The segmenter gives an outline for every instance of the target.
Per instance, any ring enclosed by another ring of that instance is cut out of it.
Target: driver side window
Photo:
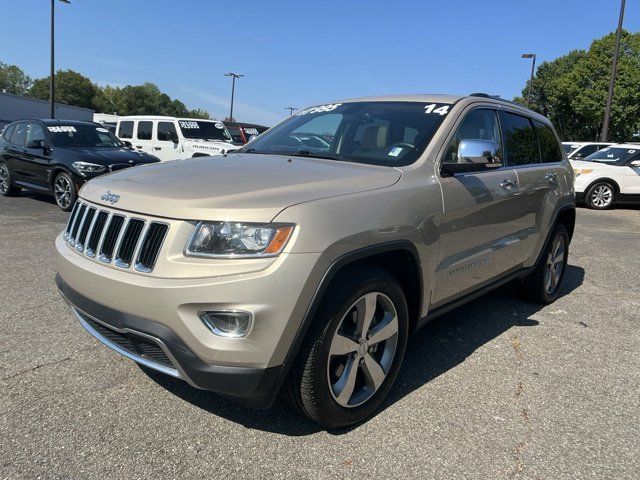
[[[496,111],[488,109],[475,109],[468,114],[458,128],[447,148],[443,163],[466,163],[464,159],[459,158],[458,153],[460,142],[464,140],[475,140],[486,142],[487,149],[491,151],[493,159],[492,163],[501,163],[503,158],[502,149],[502,140]]]

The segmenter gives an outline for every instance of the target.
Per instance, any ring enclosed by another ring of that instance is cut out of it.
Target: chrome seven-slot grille
[[[165,223],[127,216],[121,213],[103,209],[78,201],[73,208],[64,236],[69,246],[77,252],[106,264],[112,263],[119,268],[127,269],[133,267],[137,272],[148,273],[153,270],[161,247],[168,230],[168,225]]]

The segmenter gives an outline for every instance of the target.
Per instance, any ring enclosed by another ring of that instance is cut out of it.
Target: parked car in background
[[[640,203],[640,144],[616,144],[593,153],[582,161],[576,160],[571,161],[576,176],[575,187],[577,201],[592,209],[607,209],[616,204],[629,203]]]
[[[327,427],[341,427],[367,419],[386,398],[399,372],[409,335],[432,319],[509,281],[523,281],[522,292],[535,302],[551,303],[559,296],[575,220],[573,173],[549,119],[516,104],[477,94],[472,96],[414,95],[364,98],[321,105],[300,111],[223,159],[199,158],[144,167],[145,173],[119,172],[85,185],[65,230],[56,239],[58,267],[57,285],[83,327],[107,346],[148,367],[261,408],[270,406],[279,392],[294,409]],[[301,136],[326,139],[314,146],[301,145]],[[101,219],[91,229],[78,228],[88,217]]]
[[[611,143],[603,142],[562,142],[563,149],[569,159],[580,159],[585,158],[595,152],[612,144]]]
[[[126,116],[118,119],[116,135],[122,140],[130,142],[135,149],[155,155],[162,161],[168,161],[193,157],[223,155],[238,147],[232,143],[233,139],[222,122],[202,119],[181,118],[157,116]]]
[[[234,142],[239,145],[244,145],[252,138],[265,132],[269,128],[261,125],[244,123],[234,122],[224,122],[224,123],[232,137]]]
[[[17,195],[22,187],[38,192],[52,194],[61,210],[69,211],[76,201],[78,189],[88,180],[105,173],[140,165],[160,162],[157,157],[132,150],[100,124],[89,122],[57,120],[26,120],[12,123],[6,126],[0,138],[0,194],[7,196]]]

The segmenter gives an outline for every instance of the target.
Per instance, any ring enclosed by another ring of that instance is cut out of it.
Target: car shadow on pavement
[[[515,326],[535,327],[539,323],[531,317],[544,306],[523,301],[518,295],[519,284],[510,284],[446,314],[434,320],[410,338],[403,364],[395,384],[388,396],[375,415],[379,414],[414,391],[461,363],[476,350]],[[206,411],[237,423],[249,428],[292,436],[308,435],[323,430],[320,426],[300,416],[278,401],[269,410],[254,410],[211,392],[196,389],[184,382],[148,369],[141,367],[152,380],[178,397]],[[562,285],[560,296],[569,294],[583,283],[584,268],[568,265]],[[355,425],[344,429],[328,430],[329,434],[341,435],[359,426]]]

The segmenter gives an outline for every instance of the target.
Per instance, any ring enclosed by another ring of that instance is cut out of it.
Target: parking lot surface
[[[580,209],[561,298],[547,308],[525,303],[507,291],[492,293],[435,321],[411,338],[401,374],[388,400],[374,418],[352,429],[326,432],[278,404],[266,412],[250,410],[211,393],[195,390],[186,384],[142,369],[98,343],[78,325],[56,290],[53,240],[68,218],[48,198],[26,194],[17,198],[0,198],[0,478],[128,479],[133,478],[508,478],[556,479],[597,478],[636,479],[640,468],[640,209],[623,209],[601,212]]]

